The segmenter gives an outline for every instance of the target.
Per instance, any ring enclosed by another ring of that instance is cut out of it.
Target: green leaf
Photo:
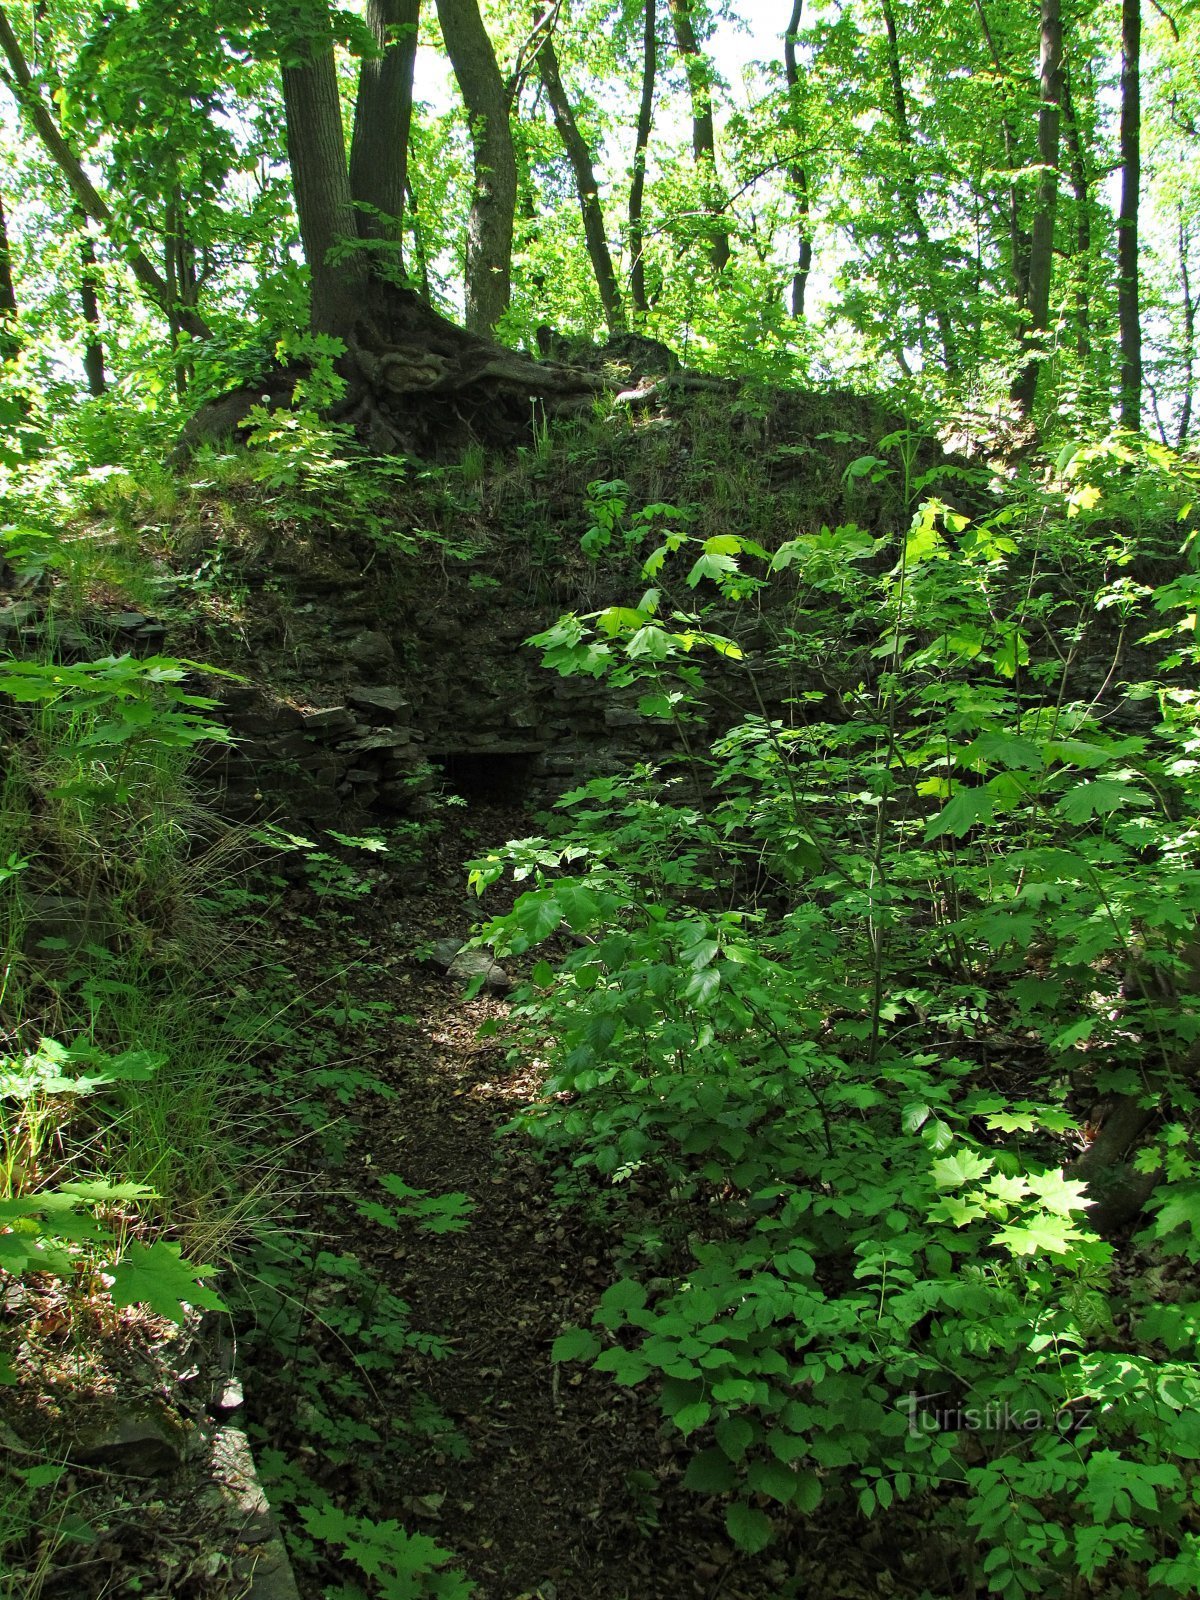
[[[515,902],[512,913],[512,917],[529,938],[530,943],[539,943],[556,931],[563,919],[563,913],[558,899],[549,891],[526,891]]]
[[[630,1312],[642,1310],[646,1304],[647,1297],[645,1288],[636,1280],[622,1279],[611,1285],[602,1297],[592,1320],[610,1328],[619,1327],[626,1321]]]
[[[641,628],[628,639],[625,646],[626,655],[632,660],[642,659],[649,661],[660,662],[668,659],[672,653],[672,637],[660,625],[648,624]]]
[[[1036,1195],[1045,1209],[1059,1215],[1068,1216],[1071,1212],[1084,1210],[1090,1202],[1090,1197],[1085,1183],[1065,1178],[1061,1169],[1052,1169],[1043,1173],[1030,1175],[1027,1180],[1029,1191]]]
[[[1043,1254],[1067,1254],[1080,1235],[1078,1229],[1071,1222],[1058,1217],[1043,1215],[1032,1218],[1023,1224],[1016,1224],[1000,1229],[996,1235],[996,1241],[1016,1256],[1029,1256]]]
[[[652,1370],[650,1362],[638,1352],[618,1348],[603,1351],[595,1362],[596,1370],[611,1372],[615,1382],[626,1387],[633,1387],[643,1382]]]
[[[1158,1209],[1154,1220],[1153,1231],[1156,1237],[1163,1238],[1181,1227],[1187,1227],[1193,1234],[1200,1235],[1200,1183],[1176,1183],[1169,1186],[1166,1200]]]
[[[694,589],[703,579],[707,578],[719,581],[722,576],[739,571],[737,561],[730,555],[714,551],[706,551],[695,562],[686,579],[688,586]]]
[[[734,1466],[720,1450],[711,1448],[692,1456],[682,1481],[684,1487],[699,1492],[709,1494],[726,1492],[734,1486],[737,1476]]]
[[[136,1241],[131,1243],[124,1257],[108,1269],[113,1279],[111,1297],[114,1305],[121,1307],[136,1304],[147,1304],[157,1313],[179,1323],[183,1323],[185,1306],[217,1310],[227,1309],[215,1292],[201,1284],[199,1280],[214,1273],[214,1267],[183,1261],[179,1246],[160,1240],[149,1246]]]
[[[804,1514],[809,1514],[817,1508],[823,1496],[823,1491],[820,1479],[814,1471],[806,1470],[796,1474],[796,1485],[793,1497],[793,1503],[796,1510]]]
[[[557,1337],[552,1346],[551,1358],[554,1363],[561,1363],[571,1361],[591,1360],[597,1355],[601,1347],[599,1339],[588,1330],[580,1328],[571,1328]]]
[[[959,1187],[966,1183],[975,1181],[984,1176],[994,1165],[993,1159],[983,1157],[968,1148],[962,1148],[953,1155],[934,1161],[930,1169],[933,1180],[939,1188]]]
[[[742,1501],[734,1501],[726,1508],[725,1523],[730,1537],[739,1548],[750,1554],[755,1554],[764,1549],[771,1540],[774,1532],[773,1526],[766,1514]]]
[[[707,1424],[712,1414],[712,1407],[707,1401],[697,1401],[684,1406],[674,1413],[672,1419],[676,1426],[685,1437]]]
[[[994,817],[994,799],[989,787],[960,787],[943,810],[926,824],[925,837],[928,842],[950,833],[961,839],[976,825],[991,822]]]
[[[1106,816],[1125,807],[1145,808],[1153,804],[1148,797],[1129,783],[1116,779],[1096,779],[1080,783],[1062,797],[1055,809],[1070,823],[1077,826],[1096,816]]]
[[[792,1502],[798,1487],[798,1475],[778,1461],[767,1459],[753,1461],[750,1467],[747,1480],[750,1488],[786,1506]]]
[[[1000,643],[993,652],[992,660],[997,672],[1002,676],[1010,679],[1015,677],[1019,668],[1028,665],[1030,657],[1028,642],[1017,628],[1013,627],[1002,631]]]
[[[720,1448],[731,1461],[740,1461],[756,1435],[756,1429],[748,1419],[742,1416],[732,1416],[718,1423],[714,1431],[715,1437]]]

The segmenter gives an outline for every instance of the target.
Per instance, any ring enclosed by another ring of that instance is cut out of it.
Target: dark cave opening
[[[431,755],[431,760],[444,774],[446,788],[466,801],[523,801],[532,790],[539,787],[542,774],[542,750],[484,750],[452,751]]]

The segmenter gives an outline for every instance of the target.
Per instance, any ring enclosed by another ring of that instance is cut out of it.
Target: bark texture
[[[1117,237],[1118,269],[1118,312],[1120,347],[1120,409],[1123,426],[1132,430],[1140,429],[1143,379],[1138,259],[1139,251],[1139,207],[1141,164],[1141,0],[1122,0],[1122,38],[1120,144],[1122,178]]]
[[[801,160],[790,165],[788,171],[795,197],[799,222],[797,253],[791,288],[791,312],[794,319],[803,320],[805,313],[806,290],[811,270],[813,247],[810,229],[810,196],[807,169]],[[800,81],[796,42],[802,18],[803,0],[794,0],[784,40],[785,77],[792,109],[798,109]]]
[[[630,294],[635,310],[643,314],[649,311],[644,260],[645,241],[643,213],[647,158],[653,119],[653,107],[657,66],[657,13],[656,0],[645,0],[643,35],[643,67],[628,209],[629,241],[631,258]]]
[[[508,114],[508,97],[476,0],[437,0],[437,10],[444,40],[471,125],[474,168],[474,187],[468,225],[466,259],[466,326],[471,331],[486,333],[493,331],[510,302],[512,245],[517,192],[516,166]]]
[[[380,53],[361,62],[350,156],[350,188],[357,210],[358,236],[394,243],[396,268],[402,265],[400,249],[407,190],[408,149],[413,105],[413,79],[417,49],[420,0],[368,0],[365,20]]]
[[[350,190],[332,43],[308,59],[282,67],[288,153],[304,251],[311,277],[311,323],[314,331],[345,337],[362,313],[366,293],[367,271],[361,255],[336,261],[331,257],[340,241],[353,240],[358,234]]]
[[[101,330],[99,306],[96,287],[97,259],[93,240],[85,232],[80,248],[81,271],[80,284],[80,297],[85,329],[83,362],[89,393],[95,398],[107,393],[104,349]]]
[[[1070,176],[1075,208],[1075,247],[1073,267],[1076,319],[1076,347],[1079,360],[1084,364],[1089,360],[1091,347],[1089,275],[1091,251],[1091,186],[1086,160],[1084,143],[1071,91],[1070,73],[1064,61],[1062,107]]]
[[[697,41],[689,0],[669,0],[670,14],[677,48],[687,76],[692,109],[692,138],[694,158],[706,190],[705,207],[711,217],[718,219],[724,215],[725,202],[717,193],[716,149],[711,91],[711,68]],[[730,242],[728,227],[717,225],[712,229],[710,247],[714,270],[719,273],[729,264]]]
[[[1028,416],[1034,407],[1041,361],[1046,353],[1053,266],[1053,247],[1059,173],[1060,113],[1063,91],[1063,36],[1060,0],[1041,0],[1040,107],[1038,125],[1038,156],[1040,168],[1030,246],[1028,304],[1030,327],[1024,342],[1026,359],[1011,389],[1012,399],[1022,414]]]
[[[564,86],[552,38],[547,37],[538,51],[537,62],[540,77],[549,101],[556,126],[571,165],[579,198],[587,251],[596,281],[607,325],[611,332],[625,327],[624,310],[608,244],[598,186],[590,150],[580,130]]]
[[[9,360],[19,352],[20,344],[15,328],[18,306],[12,274],[7,222],[2,195],[0,195],[0,361]]]

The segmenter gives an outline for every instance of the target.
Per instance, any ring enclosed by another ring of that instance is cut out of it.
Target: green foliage
[[[562,1194],[624,1224],[630,1268],[600,1299],[591,1324],[556,1339],[555,1361],[587,1360],[622,1386],[657,1385],[663,1412],[694,1452],[684,1482],[704,1494],[726,1494],[729,1538],[749,1553],[763,1548],[782,1521],[834,1498],[872,1517],[909,1498],[967,1520],[988,1592],[1014,1597],[1103,1580],[1130,1563],[1186,1594],[1192,1464],[1198,1452],[1192,1311],[1134,1279],[1148,1321],[1131,1329],[1113,1244],[1090,1223],[1094,1190],[1074,1166],[1083,1107],[1106,1095],[1157,1106],[1161,1124],[1137,1163],[1160,1176],[1143,1242],[1162,1259],[1197,1259],[1197,1103],[1192,1071],[1200,1014],[1188,967],[1197,927],[1195,708],[1172,629],[1157,629],[1158,663],[1106,700],[1124,635],[1195,604],[1188,575],[1130,593],[1111,582],[1131,548],[1109,533],[1146,495],[1187,507],[1188,477],[1161,455],[1101,483],[1102,471],[1030,485],[976,519],[926,500],[887,566],[884,545],[853,526],[795,537],[771,552],[743,538],[680,539],[651,558],[664,593],[680,560],[695,608],[662,620],[659,596],[557,624],[532,641],[555,670],[642,686],[641,711],[677,723],[685,756],[586,783],[562,797],[555,834],[516,842],[472,864],[478,893],[511,868],[521,889],[483,931],[499,955],[532,951],[568,928],[578,943],[539,961],[513,1003],[529,1048],[551,1061],[543,1097],[516,1121],[559,1158]],[[750,712],[704,744],[699,721],[713,672],[699,647],[716,642],[723,674],[771,669],[803,684],[787,720]],[[735,643],[744,624],[756,635],[758,656]]]

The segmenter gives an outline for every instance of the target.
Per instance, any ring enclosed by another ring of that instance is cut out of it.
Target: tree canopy
[[[434,337],[440,319],[533,352],[539,327],[582,338],[633,328],[679,351],[690,368],[914,391],[933,404],[1038,417],[1090,408],[1179,443],[1190,435],[1194,406],[1197,28],[1193,9],[1140,11],[1137,0],[1085,9],[1045,0],[1038,15],[1005,0],[950,0],[934,9],[897,0],[866,0],[854,7],[670,0],[578,0],[520,10],[468,0],[369,0],[364,12],[316,0],[98,4],[60,0],[34,8],[9,1],[0,12],[7,147],[1,174],[0,304],[8,366],[32,387],[87,382],[93,394],[152,366],[165,391],[199,385],[193,401],[261,371],[281,340],[293,351],[305,329],[369,349]]]

